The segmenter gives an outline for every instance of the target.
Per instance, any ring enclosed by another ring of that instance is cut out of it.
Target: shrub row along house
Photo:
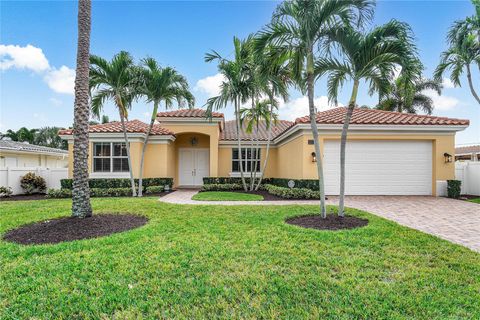
[[[448,179],[454,179],[455,170],[452,158],[455,153],[455,133],[468,127],[470,121],[457,119],[356,108],[353,114],[347,146],[347,170],[346,193],[352,195],[441,195]],[[239,158],[234,121],[225,121],[222,113],[213,113],[211,118],[207,120],[205,111],[199,108],[157,113],[157,120],[147,146],[144,173],[145,178],[164,177],[174,178],[174,187],[202,186],[204,177],[229,177],[239,176]],[[317,179],[315,160],[317,161],[309,123],[311,119],[307,116],[292,121],[279,120],[273,128],[270,156],[264,177],[295,179]],[[128,178],[128,165],[120,122],[112,122],[104,124],[90,126],[90,158],[89,169],[91,178]],[[342,107],[317,113],[317,118],[324,163],[326,195],[335,195],[339,193],[339,140],[346,109]],[[139,174],[141,151],[148,125],[136,119],[126,122],[130,141],[133,174],[136,178]],[[251,135],[243,133],[243,157],[247,174],[254,162],[250,157],[255,155],[250,149]],[[263,163],[267,136],[265,126],[259,129],[259,158]],[[73,148],[72,130],[62,130],[59,134],[68,141],[70,155]],[[72,160],[70,162],[68,175],[72,176]]]

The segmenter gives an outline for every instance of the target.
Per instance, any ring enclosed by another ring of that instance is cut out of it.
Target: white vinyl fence
[[[467,161],[465,162],[455,162],[455,172],[456,180],[460,180],[462,182],[461,187],[461,194],[472,195],[480,196],[480,162]]]
[[[51,188],[60,189],[60,180],[63,179],[68,178],[68,168],[53,168],[31,167],[2,167],[0,170],[0,186],[11,187],[14,194],[21,194],[25,192],[20,185],[20,178],[29,172],[33,172],[38,175],[42,176],[46,180],[47,189]]]

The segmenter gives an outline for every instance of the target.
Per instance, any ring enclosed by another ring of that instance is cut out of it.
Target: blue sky
[[[248,1],[240,2],[228,1],[196,2],[134,1],[94,1],[92,7],[92,23],[91,52],[109,59],[120,50],[127,50],[137,59],[149,56],[156,58],[162,64],[174,67],[187,77],[197,100],[197,106],[201,107],[209,96],[213,95],[219,80],[215,64],[208,64],[203,61],[205,53],[213,49],[225,55],[232,53],[232,36],[243,37],[258,30],[269,21],[272,13],[278,2],[266,1]],[[0,105],[0,131],[22,127],[70,126],[73,119],[73,106],[72,83],[74,76],[77,31],[76,26],[77,3],[69,1],[34,2],[14,1],[0,1]],[[469,1],[378,1],[372,25],[382,24],[392,19],[404,21],[411,25],[415,33],[422,60],[426,67],[426,76],[430,76],[438,62],[440,52],[445,49],[445,34],[453,21],[473,14],[473,7]],[[447,84],[442,96],[434,98],[436,105],[435,115],[471,119],[471,126],[465,131],[457,134],[457,145],[480,142],[480,107],[471,96],[464,78],[462,88],[452,88]],[[281,106],[280,113],[282,118],[290,119],[307,114],[306,99],[297,91],[291,90],[291,100]],[[130,117],[145,120],[152,107],[143,103],[134,104]],[[319,81],[316,86],[316,102],[321,107],[326,107],[326,90],[324,81]],[[359,96],[359,104],[374,104],[376,97],[369,97],[364,86]],[[339,101],[345,103],[350,93],[350,85],[343,89]],[[112,119],[119,118],[111,104],[104,111]],[[223,111],[228,119],[233,117],[231,107]],[[475,85],[480,88],[480,77],[477,73],[474,77]]]

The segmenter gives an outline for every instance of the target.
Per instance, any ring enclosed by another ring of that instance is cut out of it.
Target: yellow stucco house
[[[354,111],[351,122],[347,146],[346,175],[346,193],[352,195],[439,195],[444,193],[446,180],[455,178],[455,170],[452,158],[455,153],[455,134],[469,126],[469,120],[399,113],[359,108]],[[234,121],[225,121],[223,114],[214,112],[211,119],[206,119],[204,109],[191,109],[159,113],[147,147],[143,177],[173,177],[175,187],[189,187],[202,185],[204,176],[218,177],[239,176],[239,164]],[[292,179],[317,179],[315,161],[321,160],[315,155],[309,120],[307,116],[292,121],[279,121],[273,129],[270,157],[265,176]],[[90,145],[89,168],[91,178],[128,177],[128,165],[120,122],[110,123],[90,126]],[[326,191],[327,195],[339,194],[339,140],[346,108],[341,107],[317,113],[316,118],[323,158]],[[147,130],[147,124],[136,119],[126,122],[130,141],[133,173],[135,177],[139,176],[141,152]],[[62,130],[59,135],[69,141],[69,176],[72,177],[73,139],[72,130]],[[260,164],[264,159],[267,134],[266,127],[259,129],[260,143]],[[255,153],[250,151],[250,135],[243,133],[243,158],[255,157]],[[246,166],[250,170],[249,160]]]

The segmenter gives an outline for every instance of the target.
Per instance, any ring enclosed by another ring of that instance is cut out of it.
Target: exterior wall
[[[31,167],[54,168],[66,168],[69,162],[67,157],[60,156],[54,155],[38,154],[19,152],[10,152],[0,151],[0,167],[7,167],[8,165],[12,166],[13,163],[15,167]]]
[[[432,194],[436,196],[436,187],[437,181],[442,181],[455,178],[455,167],[454,163],[445,163],[443,153],[454,154],[455,144],[455,134],[439,135],[418,134],[414,135],[410,134],[392,135],[394,134],[372,135],[350,133],[347,140],[427,140],[432,141]],[[312,135],[304,135],[304,152],[302,157],[304,166],[303,173],[303,179],[318,179],[316,164],[311,162],[311,158],[310,154],[314,151],[314,145],[308,145],[308,139],[313,139]],[[320,132],[320,145],[323,154],[323,146],[325,140],[340,140],[340,134],[330,134]]]
[[[218,177],[227,177],[231,175],[232,169],[232,149],[236,149],[236,147],[224,146],[219,148],[218,159]],[[265,173],[263,177],[276,177],[277,171],[277,149],[271,146],[269,153],[269,159]],[[260,169],[263,169],[264,162],[266,157],[266,147],[262,145],[260,155],[261,155],[260,160]],[[244,145],[244,147],[248,147],[248,145]]]
[[[276,158],[277,167],[276,174],[277,178],[285,178],[300,179],[304,178],[304,169],[307,163],[307,157],[312,156],[306,150],[306,141],[303,136],[299,136],[288,142],[278,147],[276,153],[277,153]]]

